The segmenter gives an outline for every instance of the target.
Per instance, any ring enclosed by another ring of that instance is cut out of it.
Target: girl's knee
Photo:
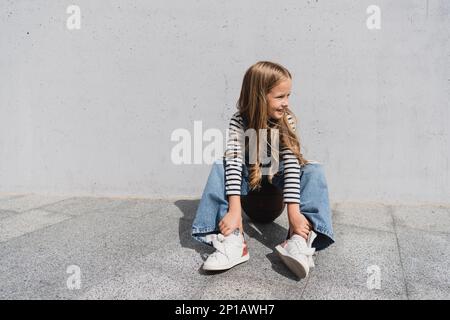
[[[326,184],[326,180],[324,170],[322,164],[318,163],[310,163],[306,165],[305,165],[303,169],[303,174],[309,177],[308,178],[308,179],[317,180],[317,181],[321,181]]]
[[[217,171],[224,172],[225,165],[224,160],[220,159],[216,160],[215,160],[212,166],[211,170],[213,171]]]
[[[306,172],[314,174],[323,174],[323,168],[322,164],[314,162],[313,163],[309,163],[307,164],[303,167],[303,171]]]
[[[215,166],[224,167],[225,163],[224,165],[224,159],[218,159],[214,161],[213,166]]]

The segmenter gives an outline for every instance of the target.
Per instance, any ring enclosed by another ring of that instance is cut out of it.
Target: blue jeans
[[[334,240],[328,194],[328,189],[322,166],[318,163],[311,163],[301,167],[300,178],[300,212],[310,221],[317,236],[312,246],[318,250],[324,249],[333,243]],[[228,200],[225,189],[225,181],[224,158],[214,162],[201,198],[192,227],[192,236],[199,241],[211,245],[207,235],[219,232],[218,224],[228,211]],[[242,172],[241,195],[247,195],[249,190],[248,177],[248,171],[246,165],[243,165]],[[271,183],[282,190],[284,185],[283,164],[281,161],[279,171],[273,178]]]

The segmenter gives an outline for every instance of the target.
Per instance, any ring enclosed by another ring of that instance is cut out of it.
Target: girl
[[[324,249],[334,243],[326,180],[320,163],[307,161],[302,154],[299,140],[296,134],[296,122],[288,102],[291,91],[292,77],[289,71],[281,65],[266,61],[260,61],[252,66],[246,71],[237,105],[238,111],[232,116],[229,126],[228,141],[224,157],[214,163],[206,184],[192,227],[192,236],[196,239],[212,246],[217,250],[207,258],[203,265],[203,270],[225,270],[249,260],[249,254],[243,232],[242,211],[240,197],[260,187],[264,178],[282,190],[284,201],[287,205],[289,228],[286,240],[275,248],[280,257],[290,270],[300,278],[307,277],[310,268],[314,266],[312,255],[317,250]],[[269,144],[270,167],[263,163],[266,154],[260,152]]]

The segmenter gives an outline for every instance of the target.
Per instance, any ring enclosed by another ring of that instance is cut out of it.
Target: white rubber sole
[[[221,271],[230,269],[235,266],[239,264],[243,263],[249,260],[249,255],[247,252],[247,255],[240,257],[240,258],[225,265],[209,265],[203,264],[203,270],[210,271]]]
[[[286,265],[298,278],[302,279],[306,277],[309,272],[309,267],[304,265],[295,259],[280,245],[274,247],[278,254],[281,259]]]

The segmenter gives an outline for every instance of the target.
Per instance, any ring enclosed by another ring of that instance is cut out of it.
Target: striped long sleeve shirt
[[[241,145],[244,138],[244,122],[242,117],[238,111],[231,118],[229,126],[229,133],[225,155],[225,183],[226,195],[241,195],[242,167],[244,156]],[[285,203],[300,203],[300,166],[297,159],[291,150],[287,148],[283,148],[280,152],[284,165],[284,182],[283,197]],[[295,131],[295,122],[292,116],[288,115],[288,121],[294,131]]]

